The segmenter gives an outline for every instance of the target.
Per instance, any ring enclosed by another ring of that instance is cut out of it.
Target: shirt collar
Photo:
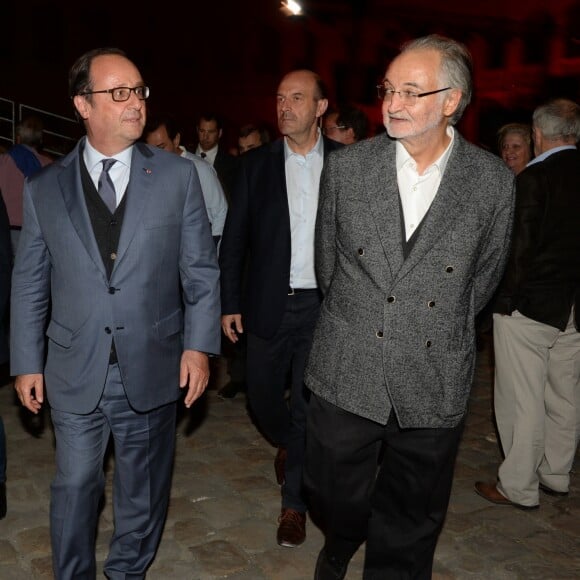
[[[132,145],[111,157],[107,157],[94,148],[86,138],[85,142],[84,153],[84,162],[91,173],[99,163],[100,164],[103,159],[113,158],[117,160],[118,162],[130,167],[131,156],[132,152]]]
[[[293,151],[289,146],[287,141],[287,137],[284,137],[284,149],[285,161],[287,161],[290,157],[295,156],[306,157],[315,154],[319,155],[321,158],[323,155],[323,141],[321,131],[317,127],[317,141],[313,147],[306,155],[302,155]]]
[[[201,155],[202,152],[206,154],[208,157],[213,155],[213,156],[217,155],[218,147],[219,147],[219,143],[210,149],[206,151],[203,150],[199,144],[197,147],[197,155]]]
[[[446,130],[447,135],[450,137],[450,141],[447,147],[441,156],[426,169],[425,174],[432,168],[435,167],[439,170],[441,176],[444,172],[451,153],[455,137],[455,131],[452,126],[448,126]],[[416,171],[416,163],[401,142],[398,139],[395,144],[396,148],[396,167],[397,171],[401,170],[408,164]]]
[[[543,161],[553,154],[564,150],[573,149],[577,149],[576,145],[564,145],[566,146],[561,146],[550,149],[539,155],[530,161],[525,167],[528,167],[536,163]]]

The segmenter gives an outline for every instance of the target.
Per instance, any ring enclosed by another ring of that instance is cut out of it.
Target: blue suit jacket
[[[133,147],[130,179],[126,194],[126,206],[114,269],[108,280],[92,228],[81,183],[80,164],[84,137],[71,153],[28,180],[24,192],[24,222],[14,269],[11,302],[11,374],[44,373],[47,394],[51,407],[68,412],[88,413],[96,407],[104,386],[113,337],[125,389],[131,405],[138,411],[146,411],[175,400],[179,397],[179,373],[181,352],[184,348],[219,354],[220,338],[219,268],[195,165],[175,155],[138,143]],[[48,352],[45,360],[45,332],[48,339]]]

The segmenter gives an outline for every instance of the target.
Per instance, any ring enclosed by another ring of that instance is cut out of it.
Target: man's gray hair
[[[413,50],[435,50],[441,54],[441,64],[442,82],[446,85],[461,91],[461,98],[456,110],[449,120],[451,125],[455,125],[461,118],[467,106],[471,102],[473,88],[472,79],[473,66],[470,52],[462,43],[444,36],[434,34],[412,40],[404,44],[401,49],[401,53]]]
[[[539,130],[546,139],[551,140],[562,140],[573,144],[580,141],[580,105],[571,100],[562,98],[558,98],[550,101],[536,108],[533,114],[533,126]]]

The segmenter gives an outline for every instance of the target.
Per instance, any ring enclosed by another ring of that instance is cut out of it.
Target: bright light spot
[[[282,6],[287,10],[293,15],[297,15],[301,14],[302,10],[302,8],[299,3],[294,0],[287,0],[282,2]]]

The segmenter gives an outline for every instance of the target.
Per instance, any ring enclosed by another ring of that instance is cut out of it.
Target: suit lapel
[[[117,252],[117,257],[113,270],[113,274],[122,261],[138,227],[142,222],[143,211],[153,192],[153,187],[156,180],[156,164],[153,156],[142,144],[138,143],[133,148],[129,183],[125,195],[127,196],[125,210]]]
[[[395,277],[404,263],[401,235],[401,219],[399,195],[396,170],[395,151],[394,143],[389,142],[386,136],[377,140],[376,144],[378,149],[378,155],[369,155],[367,159],[373,159],[373,163],[368,165],[364,175],[363,191],[367,192],[373,218],[375,222],[378,238],[382,246],[391,271],[391,275]]]
[[[83,150],[84,138],[69,155],[63,161],[64,168],[58,179],[66,207],[73,225],[87,252],[106,280],[107,275],[96,240],[87,208],[81,179],[80,158]]]
[[[283,226],[287,232],[288,238],[290,240],[290,214],[288,197],[286,180],[285,165],[284,144],[283,137],[272,143],[270,152],[271,156],[273,179],[277,181],[277,187],[273,188],[277,196],[280,209],[280,214],[283,220]]]

